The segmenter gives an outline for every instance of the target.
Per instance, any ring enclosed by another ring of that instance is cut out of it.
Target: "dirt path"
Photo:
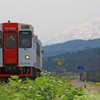
[[[95,90],[99,91],[100,93],[100,86],[91,85],[86,83],[86,88],[88,91]],[[84,82],[79,82],[79,78],[78,80],[72,80],[71,83],[75,88],[77,88],[81,86],[85,87],[84,86]]]

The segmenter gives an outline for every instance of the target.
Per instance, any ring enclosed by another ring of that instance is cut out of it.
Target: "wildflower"
[[[49,99],[49,96],[47,96],[47,99]]]

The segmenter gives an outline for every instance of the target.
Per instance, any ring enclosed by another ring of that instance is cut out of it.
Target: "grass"
[[[100,86],[100,82],[96,82],[95,84],[95,82],[87,81],[85,82],[92,85]],[[81,79],[79,82],[83,82]]]
[[[93,85],[100,86],[100,82],[95,82],[97,83],[88,81],[86,83]]]

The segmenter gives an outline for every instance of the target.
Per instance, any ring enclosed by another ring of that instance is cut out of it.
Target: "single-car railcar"
[[[12,75],[17,75],[21,77],[29,76],[31,78],[35,78],[40,75],[42,68],[42,54],[43,50],[42,49],[42,45],[40,41],[36,35],[34,33],[34,28],[33,26],[28,24],[16,23],[8,21],[7,23],[1,23],[0,26],[0,77],[8,77]]]

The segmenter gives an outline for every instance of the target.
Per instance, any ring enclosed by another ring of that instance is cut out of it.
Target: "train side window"
[[[2,32],[0,30],[0,49],[2,46]]]
[[[36,52],[39,57],[40,55],[40,46],[37,42],[36,44]]]

